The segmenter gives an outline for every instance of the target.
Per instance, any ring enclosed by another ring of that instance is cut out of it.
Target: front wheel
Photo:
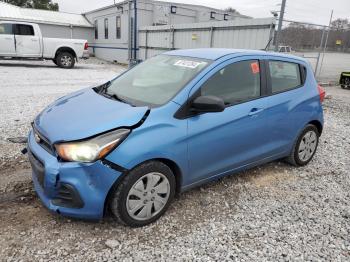
[[[314,125],[308,124],[298,138],[289,157],[288,156],[287,161],[291,164],[295,166],[303,166],[309,163],[313,157],[316,151],[318,145],[319,139],[319,133],[317,128]]]
[[[161,162],[156,161],[152,161],[143,164],[130,171],[120,183],[115,188],[111,195],[110,202],[110,210],[118,222],[134,227],[144,226],[155,221],[164,214],[174,197],[175,193],[175,178],[173,173],[169,167]]]
[[[74,67],[75,63],[75,58],[71,53],[65,52],[61,52],[63,53],[59,53],[56,58],[56,63],[59,67],[69,69]]]

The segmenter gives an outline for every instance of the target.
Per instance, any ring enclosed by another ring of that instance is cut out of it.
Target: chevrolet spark
[[[61,98],[50,105],[35,118],[28,140],[29,157],[32,167],[35,190],[45,206],[55,213],[78,218],[101,219],[107,209],[121,223],[131,226],[142,226],[157,220],[167,210],[175,194],[223,176],[278,159],[285,159],[295,166],[305,166],[314,156],[323,126],[323,113],[321,104],[325,94],[323,89],[317,85],[310,65],[300,57],[259,51],[220,49],[195,49],[170,51],[147,60],[110,81],[99,86],[81,90]]]

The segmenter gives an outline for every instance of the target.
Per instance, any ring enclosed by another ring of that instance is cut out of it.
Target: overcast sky
[[[334,18],[346,18],[350,19],[350,0],[287,0],[285,19],[294,20],[314,23],[319,24],[328,25],[331,11],[334,8]],[[216,8],[221,8],[232,7],[239,11],[240,13],[254,17],[267,17],[271,16],[270,10],[279,10],[280,6],[281,0],[186,0],[174,0],[169,2],[176,2],[192,4],[204,5]],[[113,4],[114,0],[53,0],[54,2],[58,2],[60,7],[60,11],[76,13],[80,13],[103,7],[104,6]],[[120,2],[119,0],[115,2]]]

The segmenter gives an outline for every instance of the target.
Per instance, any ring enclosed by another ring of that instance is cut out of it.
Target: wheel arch
[[[170,159],[164,158],[153,158],[144,161],[136,165],[132,168],[122,173],[114,183],[109,190],[106,196],[104,203],[104,213],[106,213],[110,199],[110,197],[113,192],[116,188],[119,183],[123,180],[125,176],[127,176],[129,172],[139,166],[148,162],[155,161],[161,162],[162,163],[169,167],[173,173],[175,177],[176,186],[175,193],[178,194],[181,192],[183,177],[182,171],[177,163]]]
[[[319,133],[319,135],[321,135],[323,130],[323,126],[321,122],[317,120],[313,120],[308,123],[309,124],[314,125],[317,129]]]
[[[67,46],[63,46],[61,47],[60,47],[56,50],[55,55],[55,59],[57,58],[58,54],[63,53],[61,52],[66,52],[70,53],[75,57],[73,58],[77,59],[77,56],[73,48]]]

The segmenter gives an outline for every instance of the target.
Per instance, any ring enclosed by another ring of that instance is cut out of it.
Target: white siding
[[[205,47],[222,48],[249,49],[264,49],[269,42],[275,21],[273,18],[268,18],[264,19],[238,19],[230,21],[211,22],[187,24],[168,26],[159,26],[145,27],[140,29],[140,49],[141,59],[145,59],[157,53],[163,52],[167,50],[176,49],[205,48]],[[174,45],[172,43],[174,37]]]

